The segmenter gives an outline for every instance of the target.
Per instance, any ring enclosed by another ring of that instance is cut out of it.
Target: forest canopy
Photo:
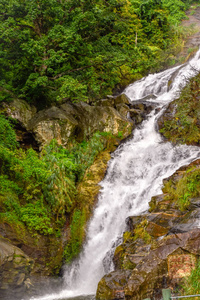
[[[123,87],[130,82],[143,76],[149,70],[156,68],[158,62],[166,61],[170,55],[170,51],[177,42],[176,27],[179,21],[185,17],[185,12],[192,0],[61,0],[0,0],[0,101],[8,101],[15,96],[40,106],[44,106],[69,99],[73,101],[83,101],[92,102]]]

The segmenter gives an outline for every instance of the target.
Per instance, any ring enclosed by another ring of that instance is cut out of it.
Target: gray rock
[[[69,141],[69,139],[76,139],[77,141],[81,141],[86,137],[90,137],[94,132],[98,131],[109,132],[114,135],[117,135],[121,131],[126,138],[131,132],[132,126],[132,122],[126,118],[126,113],[117,111],[113,106],[114,99],[110,98],[99,102],[102,106],[92,106],[85,103],[80,103],[74,104],[70,103],[66,103],[58,107],[53,106],[47,109],[42,110],[36,113],[36,109],[32,107],[22,100],[15,100],[10,104],[5,104],[8,115],[18,120],[23,127],[29,132],[31,132],[34,136],[41,149],[44,145],[48,144],[52,139],[56,139],[60,145],[66,145]],[[121,95],[122,100],[117,100],[119,103],[124,101],[125,96]]]
[[[33,268],[34,261],[27,256],[22,250],[17,247],[12,245],[9,241],[3,238],[0,238],[0,295],[6,295],[4,294],[12,292],[15,293],[16,288],[19,293],[25,293],[27,286],[27,281]],[[3,298],[0,297],[0,299],[5,299]]]

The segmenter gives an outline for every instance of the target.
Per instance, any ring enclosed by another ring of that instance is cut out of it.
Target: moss
[[[136,226],[134,230],[134,240],[138,239],[139,238],[143,239],[144,242],[148,244],[151,243],[152,239],[150,235],[146,230],[147,224],[148,226],[148,222],[146,219],[144,220],[139,224],[137,225]]]
[[[129,259],[130,258],[125,258],[123,264],[123,269],[126,270],[133,270],[135,268],[135,264],[132,263]]]
[[[183,89],[179,99],[175,100],[169,107],[169,110],[175,108],[175,113],[169,117],[164,115],[164,120],[160,127],[160,132],[169,140],[174,143],[183,143],[195,145],[200,145],[200,100],[199,102],[200,96],[199,92],[200,88],[200,73],[196,77],[192,78],[187,86]]]
[[[61,146],[54,140],[39,154],[31,148],[27,151],[17,148],[16,140],[14,130],[8,121],[3,117],[1,118],[2,128],[1,133],[4,138],[0,144],[0,183],[1,187],[0,196],[0,228],[3,228],[11,242],[15,242],[29,248],[34,252],[37,247],[37,255],[34,272],[40,272],[45,275],[54,274],[58,274],[60,270],[63,259],[63,249],[65,244],[64,258],[68,262],[78,255],[85,237],[85,229],[87,221],[90,216],[99,191],[99,187],[98,183],[102,180],[105,174],[108,160],[110,159],[110,152],[114,150],[127,131],[126,127],[130,128],[130,124],[123,122],[123,129],[121,123],[119,127],[120,131],[115,136],[109,132],[105,133],[95,132],[90,138],[79,143],[74,141],[66,148]],[[62,230],[68,233],[63,237]],[[11,146],[7,148],[7,139]],[[3,131],[5,126],[7,133]]]
[[[133,240],[133,233],[132,232],[126,231],[125,233],[124,231],[123,238],[123,242],[126,243],[128,241]]]
[[[163,189],[162,189],[165,194],[164,199],[175,203],[181,211],[182,211],[186,210],[189,206],[190,205],[190,201],[192,198],[196,198],[200,196],[200,168],[198,164],[192,166],[191,165],[187,167],[184,171],[181,171],[181,174],[177,180],[173,179],[167,180],[164,185]]]
[[[149,203],[149,212],[153,212],[155,209],[157,205],[157,202],[155,197],[152,197],[150,202]]]
[[[86,220],[85,210],[84,209],[80,210],[81,209],[76,209],[74,212],[72,217],[72,221],[70,227],[70,238],[64,250],[64,257],[66,262],[68,263],[72,261],[79,253],[82,246],[83,241],[85,236],[84,227]]]

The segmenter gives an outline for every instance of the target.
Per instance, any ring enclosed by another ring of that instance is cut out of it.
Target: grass
[[[199,281],[200,275],[200,260],[198,260],[196,264],[196,266],[194,270],[192,270],[191,275],[187,278],[184,279],[184,282],[182,286],[182,290],[185,296],[186,295],[191,295],[200,294],[200,279]],[[198,298],[187,298],[190,299],[200,299]]]

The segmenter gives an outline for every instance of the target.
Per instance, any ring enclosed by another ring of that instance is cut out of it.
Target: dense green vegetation
[[[189,6],[192,0],[100,0],[96,1],[88,0],[81,1],[73,0],[66,1],[62,0],[34,0],[30,1],[22,0],[0,0],[0,100],[8,100],[13,97],[19,97],[40,107],[68,99],[75,101],[93,101],[123,87],[131,81],[139,78],[150,70],[158,68],[163,64],[167,64],[173,55],[174,51],[180,48],[179,42],[180,32],[179,21],[186,16],[184,12]]]
[[[170,117],[167,116],[162,127],[161,132],[167,139],[176,144],[179,143],[184,143],[188,144],[199,145],[200,141],[200,114],[199,116],[200,108],[199,96],[200,84],[200,75],[198,75],[190,80],[190,81],[182,91],[180,97],[170,104],[171,108],[174,112]],[[197,165],[188,169],[184,174],[177,182],[173,182],[173,180],[168,181],[163,188],[163,192],[167,194],[166,198],[175,201],[180,209],[184,210],[188,207],[190,203],[190,199],[194,198],[199,197],[200,193],[200,170]]]
[[[183,210],[187,209],[190,204],[190,200],[193,198],[196,198],[200,196],[200,169],[196,166],[189,168],[188,169],[184,174],[177,182],[173,182],[173,180],[169,180],[164,186],[162,191],[166,194],[165,199],[168,200],[173,201],[178,204],[179,209],[183,211]]]
[[[158,69],[169,64],[174,58],[174,52],[181,48],[180,38],[183,33],[180,29],[179,23],[185,16],[184,12],[189,6],[192,0],[100,0],[96,1],[88,0],[81,1],[73,0],[34,0],[30,1],[20,0],[0,0],[0,101],[9,101],[16,97],[23,99],[39,108],[62,102],[66,100],[92,102],[104,96],[120,89],[132,81],[141,77],[149,71]],[[42,235],[60,237],[64,225],[67,219],[70,230],[70,235],[64,253],[65,259],[68,263],[79,252],[84,236],[84,225],[87,219],[83,204],[77,202],[77,186],[82,180],[86,170],[93,162],[95,158],[106,146],[110,136],[105,134],[96,133],[91,138],[80,143],[72,140],[68,148],[61,147],[54,140],[39,153],[32,149],[26,150],[21,149],[17,143],[12,121],[0,114],[0,203],[1,209],[0,216],[1,222],[11,224],[23,232],[25,228],[34,236]],[[140,227],[137,234],[141,233]]]
[[[18,147],[14,130],[11,123],[1,114],[0,119],[0,184],[1,188],[0,193],[0,205],[1,209],[0,216],[0,221],[15,226],[22,232],[26,227],[32,236],[43,235],[52,235],[57,237],[61,237],[61,231],[68,218],[71,225],[71,237],[65,253],[66,260],[68,261],[79,252],[83,238],[83,232],[86,219],[84,211],[84,203],[77,203],[77,186],[83,177],[87,168],[92,164],[98,153],[106,147],[107,142],[110,138],[109,134],[106,135],[98,133],[94,134],[89,140],[78,143],[74,141],[69,149],[59,146],[54,139],[39,155],[34,149],[23,150]]]
[[[80,209],[76,209],[73,214],[72,221],[70,226],[71,232],[71,237],[64,250],[64,257],[66,262],[68,263],[72,261],[72,259],[78,255],[82,246],[82,243],[84,239],[84,231],[85,227],[84,226],[86,221],[86,217],[84,212],[84,208],[82,211]]]
[[[178,143],[195,144],[199,145],[200,141],[200,103],[199,99],[200,79],[200,75],[195,76],[197,77],[192,78],[188,84],[183,90],[179,98],[174,101],[176,108],[175,114],[170,118],[165,120],[164,125],[160,131],[166,138],[174,143]]]

